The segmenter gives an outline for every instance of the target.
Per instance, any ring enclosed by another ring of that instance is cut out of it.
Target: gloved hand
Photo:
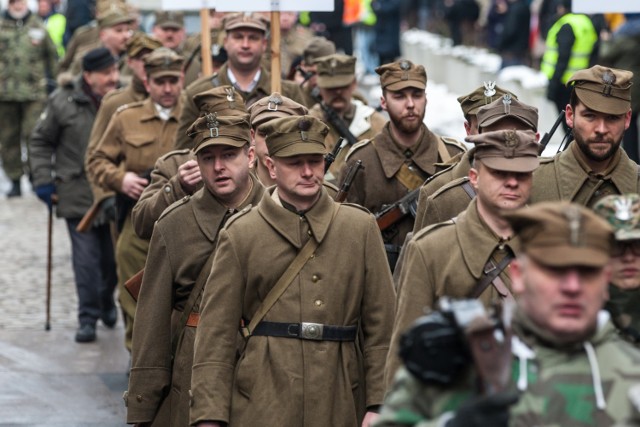
[[[51,211],[53,203],[52,201],[52,197],[55,193],[56,189],[55,184],[50,183],[48,184],[40,185],[35,188],[35,192],[38,198],[42,200],[47,206]]]
[[[519,395],[514,392],[502,392],[493,395],[476,397],[469,400],[462,405],[457,411],[455,416],[446,423],[446,427],[483,427],[487,426],[496,427],[508,427],[509,421],[509,407],[518,401]]]
[[[115,221],[117,212],[115,202],[115,196],[111,196],[102,201],[100,206],[101,212],[104,216],[104,221]]]

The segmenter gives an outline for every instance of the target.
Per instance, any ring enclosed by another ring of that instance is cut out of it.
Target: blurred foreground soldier
[[[0,159],[4,170],[12,185],[7,197],[21,196],[20,179],[26,169],[22,161],[22,145],[27,145],[29,136],[43,108],[47,95],[47,76],[52,76],[55,71],[57,55],[55,46],[41,20],[37,15],[30,12],[26,0],[12,0],[0,16],[0,67],[2,71],[0,75],[0,116],[3,122],[0,132]]]
[[[499,130],[530,130],[537,133],[538,115],[537,108],[532,107],[513,99],[509,95],[505,96],[480,109],[477,115],[479,132],[484,133]],[[451,219],[467,208],[476,193],[467,176],[452,180],[438,189],[423,203],[424,211],[421,227],[413,227],[418,230],[437,223]],[[473,154],[468,154],[468,166],[473,160]],[[462,164],[456,166],[461,168]],[[536,133],[536,142],[538,138]]]
[[[610,195],[600,200],[594,207],[595,212],[608,221],[614,230],[615,238],[612,249],[611,271],[611,278],[609,288],[609,298],[605,306],[611,315],[613,322],[620,331],[623,337],[637,346],[640,345],[640,196],[637,194]]]
[[[191,142],[186,135],[186,130],[198,117],[199,112],[193,101],[193,96],[209,89],[223,85],[233,86],[244,98],[246,106],[250,107],[253,103],[271,93],[270,74],[267,69],[261,66],[261,60],[267,47],[267,32],[270,24],[257,14],[234,13],[224,16],[223,26],[226,33],[224,40],[224,47],[228,56],[227,62],[214,75],[201,77],[186,88],[183,95],[184,108],[180,120],[180,125],[176,134],[176,148],[184,148],[190,146]],[[294,82],[282,81],[282,94],[298,102],[304,102],[301,90]]]
[[[376,426],[420,425],[461,426],[588,426],[639,425],[637,420],[630,420],[633,410],[628,395],[630,387],[637,383],[640,372],[640,353],[629,344],[620,339],[607,314],[601,309],[606,300],[610,269],[608,265],[612,236],[610,227],[594,213],[579,205],[564,202],[539,204],[506,214],[506,219],[521,240],[522,252],[511,266],[512,284],[518,302],[512,325],[510,381],[506,391],[495,394],[478,395],[477,384],[484,374],[468,362],[451,383],[444,385],[427,384],[404,368],[399,371]],[[491,360],[474,360],[477,366],[489,366]],[[454,357],[453,354],[440,353],[430,347],[440,357]],[[515,405],[512,393],[518,391],[519,398]]]
[[[408,244],[406,251],[406,257],[400,277],[392,343],[387,364],[386,380],[389,385],[400,362],[397,351],[401,334],[427,309],[433,309],[440,298],[447,296],[454,298],[478,298],[487,306],[497,300],[511,298],[511,279],[509,265],[519,250],[519,240],[510,226],[502,217],[502,212],[515,210],[525,205],[531,192],[532,173],[539,164],[537,153],[538,146],[533,131],[506,130],[485,133],[467,137],[467,141],[475,144],[474,163],[469,173],[470,182],[477,194],[467,209],[454,219],[428,227],[418,232]]]
[[[209,9],[209,21],[211,44],[212,72],[217,72],[227,60],[227,53],[223,46],[225,34],[221,25],[226,12],[218,12],[213,9]],[[190,34],[185,43],[184,51],[186,59],[185,66],[185,79],[184,83],[186,87],[202,76],[201,37],[201,32]]]
[[[591,207],[600,199],[608,195],[617,194],[638,193],[640,189],[640,176],[637,166],[620,147],[625,130],[629,127],[631,115],[630,99],[633,74],[628,71],[597,66],[576,72],[567,83],[573,86],[570,102],[566,107],[565,115],[567,123],[573,130],[573,140],[565,150],[551,159],[544,161],[534,175],[534,188],[531,199],[532,203],[543,201],[567,200]]]
[[[314,61],[321,57],[331,55],[336,53],[336,49],[333,42],[323,37],[313,37],[306,46],[302,54],[302,59],[299,65],[301,72],[295,74],[294,81],[301,84],[305,98],[305,105],[314,106],[316,101],[311,94],[313,90],[317,87],[317,66]],[[302,75],[301,73],[307,74],[308,78]]]
[[[157,160],[150,175],[150,183],[144,190],[132,210],[132,222],[136,234],[143,239],[151,238],[155,222],[167,207],[186,196],[191,195],[201,188],[203,184],[200,169],[195,155],[191,147],[167,152]],[[247,112],[242,97],[230,86],[221,86],[196,95],[193,100],[203,116],[210,113],[220,116],[246,116]]]
[[[184,50],[184,46],[186,39],[186,34],[184,26],[184,15],[182,12],[172,11],[158,11],[155,15],[155,21],[152,30],[153,36],[161,42],[164,47],[171,49],[178,53],[183,54]]]
[[[295,64],[300,62],[304,49],[313,37],[313,32],[308,28],[303,26],[298,23],[298,12],[288,12],[282,11],[280,15],[281,43],[281,64],[282,76],[285,78],[290,75]]]
[[[470,151],[466,151],[459,157],[455,157],[450,160],[450,166],[443,171],[436,174],[421,187],[419,195],[413,232],[415,233],[424,227],[424,215],[427,198],[433,194],[442,186],[456,179],[467,177],[471,166]],[[483,86],[477,88],[472,92],[457,98],[465,119],[464,126],[467,135],[474,135],[478,133],[478,124],[477,115],[480,108],[502,98],[508,92],[498,86],[493,82],[484,82]],[[511,99],[517,99],[517,96],[510,93]]]
[[[220,232],[212,269],[204,291],[201,317],[196,334],[192,387],[191,423],[200,427],[221,425],[252,426],[266,423],[281,426],[366,426],[375,415],[371,412],[381,404],[383,393],[383,368],[390,338],[394,293],[381,239],[373,217],[360,207],[335,203],[323,188],[326,126],[316,119],[303,116],[275,119],[264,125],[269,156],[269,170],[276,183],[253,209],[245,209],[229,221]],[[246,341],[238,361],[236,340],[241,320]]]
[[[330,132],[326,140],[327,151],[332,151],[339,138],[342,137],[358,141],[372,138],[381,131],[386,122],[385,117],[352,96],[357,84],[355,73],[356,58],[351,56],[339,54],[335,54],[319,58],[315,62],[317,69],[317,83],[324,106],[333,112],[328,115],[320,104],[314,105],[310,110],[310,115],[323,121],[329,126]],[[329,170],[327,179],[337,181],[348,150],[342,149]],[[343,132],[334,121],[341,121],[347,128]],[[338,116],[333,120],[332,115]],[[351,133],[350,137],[345,133]]]
[[[103,96],[117,85],[119,75],[115,59],[106,48],[99,48],[88,53],[83,60],[83,73],[72,83],[60,88],[53,93],[32,134],[30,144],[33,183],[36,194],[51,208],[51,196],[56,193],[58,200],[56,210],[57,216],[65,218],[71,241],[73,266],[78,298],[78,320],[80,326],[75,336],[76,342],[90,342],[96,340],[96,324],[99,318],[108,327],[113,328],[118,317],[113,295],[117,281],[112,239],[107,215],[103,212],[95,219],[91,228],[85,232],[76,231],[79,222],[92,205],[93,198],[91,189],[84,170],[84,159],[91,128]]]
[[[154,426],[168,426],[183,427],[189,425],[189,408],[194,339],[198,325],[202,290],[211,269],[209,258],[214,251],[218,233],[230,217],[240,209],[258,203],[264,191],[262,186],[250,172],[250,166],[254,159],[254,149],[250,145],[250,132],[248,116],[220,116],[210,113],[197,120],[188,131],[194,142],[198,165],[205,185],[192,196],[185,197],[164,211],[157,223],[150,244],[143,282],[137,305],[132,348],[132,366],[128,391],[125,395],[128,423],[149,423]]]
[[[443,138],[431,132],[423,122],[427,103],[426,90],[427,75],[423,66],[414,64],[406,59],[378,67],[375,71],[379,74],[383,93],[380,106],[389,114],[390,120],[374,138],[362,141],[351,148],[346,157],[346,163],[342,170],[339,183],[343,182],[349,169],[356,161],[361,160],[364,167],[355,177],[346,201],[358,204],[375,213],[381,211],[384,207],[395,203],[414,190],[420,187],[426,179],[444,168],[439,166],[467,149],[462,144],[450,138]],[[413,215],[409,214],[404,216],[382,232],[383,239],[390,266],[393,270],[407,233],[413,229],[414,221]]]
[[[87,173],[92,181],[105,189],[116,192],[117,221],[120,234],[116,246],[116,257],[118,269],[119,300],[125,316],[126,327],[125,344],[130,350],[135,302],[129,293],[123,288],[124,282],[143,268],[145,261],[149,241],[137,237],[132,226],[130,211],[144,188],[148,184],[149,174],[156,160],[162,155],[171,150],[181,108],[180,95],[182,84],[182,72],[183,58],[171,50],[164,48],[158,48],[145,59],[145,68],[146,74],[145,85],[150,97],[141,102],[127,105],[117,111],[94,152],[90,154],[87,160]]]

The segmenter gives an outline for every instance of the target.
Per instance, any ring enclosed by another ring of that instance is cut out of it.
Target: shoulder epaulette
[[[421,238],[433,232],[434,230],[442,228],[448,226],[455,225],[455,221],[452,219],[450,219],[443,222],[438,223],[430,225],[420,230],[415,234],[414,233],[413,239],[416,240]]]
[[[179,207],[184,205],[190,201],[191,196],[189,195],[188,195],[174,202],[165,209],[159,217],[157,221],[159,221],[168,215],[173,211]]]
[[[107,94],[106,93],[102,99],[102,101],[103,103],[109,99],[113,97],[113,96],[123,92],[126,88],[117,88],[117,89],[109,91]]]
[[[250,204],[246,206],[241,210],[236,213],[227,220],[225,224],[225,228],[229,227],[234,221],[250,212],[254,205]]]
[[[322,185],[326,188],[336,192],[336,193],[339,192],[339,188],[335,185],[327,181],[323,181]]]
[[[121,113],[123,111],[131,108],[135,108],[139,107],[143,105],[144,101],[137,101],[139,102],[134,102],[125,104],[117,108],[116,113],[117,114]]]
[[[431,195],[430,197],[434,198],[451,189],[452,188],[458,187],[469,181],[469,176],[464,176],[466,177],[457,178],[447,183],[442,186]]]
[[[351,147],[345,158],[345,161],[348,161],[351,155],[361,148],[372,142],[372,139],[365,139],[358,142]]]
[[[189,148],[185,148],[183,149],[179,149],[170,151],[162,155],[159,159],[160,160],[165,160],[177,155],[182,155],[187,154],[191,151],[193,151]]]
[[[358,204],[345,202],[340,204],[343,206],[347,206],[359,209],[360,210],[369,214],[370,213],[372,213],[369,210]]]
[[[544,164],[551,163],[553,162],[555,157],[541,157],[539,158],[540,164]]]
[[[467,151],[467,147],[456,139],[452,137],[442,136],[441,137],[442,141],[447,145],[455,146],[456,147],[460,149],[464,152]]]

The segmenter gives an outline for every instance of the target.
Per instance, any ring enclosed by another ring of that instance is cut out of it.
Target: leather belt
[[[357,326],[337,326],[303,322],[302,323],[266,322],[264,321],[259,323],[253,331],[251,331],[251,335],[260,336],[267,336],[302,339],[307,340],[330,341],[355,341],[357,334]]]
[[[197,327],[200,319],[200,314],[192,311],[189,315],[188,320],[187,318],[186,326],[193,327]]]

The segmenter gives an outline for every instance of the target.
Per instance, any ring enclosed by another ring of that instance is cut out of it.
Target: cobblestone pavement
[[[114,330],[109,330],[99,323],[97,342],[79,345],[73,341],[77,323],[77,301],[70,258],[70,243],[64,220],[53,218],[52,278],[51,283],[51,331],[45,331],[47,244],[48,213],[46,208],[33,194],[24,178],[22,187],[24,196],[20,198],[6,199],[3,192],[9,187],[0,170],[0,383],[0,426],[95,427],[124,427],[125,410],[121,396],[127,385],[128,354],[124,348],[122,325],[120,321]]]

